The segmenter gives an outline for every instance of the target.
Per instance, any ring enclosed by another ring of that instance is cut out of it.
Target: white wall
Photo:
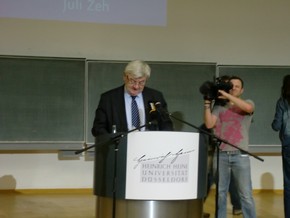
[[[87,161],[82,157],[78,160],[59,160],[57,154],[49,153],[51,154],[0,154],[0,189],[61,189],[86,188],[93,188],[93,161]],[[283,182],[281,158],[280,156],[260,156],[264,159],[264,163],[254,158],[251,158],[253,189],[277,189],[281,190]]]
[[[222,64],[286,65],[290,65],[290,2],[286,0],[246,0],[242,1],[224,0],[213,1],[209,0],[168,0],[168,25],[164,27],[153,26],[113,25],[51,21],[43,21],[12,19],[0,19],[1,32],[0,55],[20,55],[66,57],[79,57],[91,59],[128,60],[140,58],[145,60],[162,61],[216,62]],[[54,153],[42,153],[24,154],[19,153],[15,154],[0,154],[0,188],[8,188],[9,182],[14,181],[17,189],[44,188],[85,188],[92,187],[93,162],[82,160],[60,161]],[[252,167],[253,185],[255,189],[266,188],[282,189],[281,156],[275,157],[264,157],[266,162],[261,162],[255,159],[252,160]]]
[[[290,43],[289,39],[290,31],[290,2],[286,0],[245,0],[241,1],[223,0],[214,1],[210,0],[168,0],[168,25],[164,27],[152,26],[112,25],[49,21],[39,21],[12,19],[0,19],[1,33],[1,39],[0,54],[67,57],[82,57],[92,59],[127,60],[141,58],[146,60],[185,61],[197,61],[216,62],[220,64],[277,64],[285,65],[289,64]]]
[[[26,153],[24,154],[0,154],[0,189],[60,189],[87,188],[93,188],[93,161],[85,161],[83,157],[78,160],[59,160],[57,153],[49,153],[43,154],[31,153],[33,154]]]
[[[268,189],[272,190],[273,189],[282,190],[283,188],[282,162],[281,157],[282,156],[259,156],[264,159],[264,163],[254,158],[251,158],[251,167],[252,177],[253,189]]]

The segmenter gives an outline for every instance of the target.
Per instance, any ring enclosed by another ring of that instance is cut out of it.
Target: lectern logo
[[[184,183],[188,182],[188,178],[189,172],[188,173],[190,158],[190,153],[194,152],[194,150],[187,151],[183,151],[181,148],[178,152],[167,152],[166,155],[162,155],[155,157],[147,157],[147,155],[143,155],[140,157],[134,160],[138,163],[134,166],[134,170],[140,168],[140,182],[145,183]]]

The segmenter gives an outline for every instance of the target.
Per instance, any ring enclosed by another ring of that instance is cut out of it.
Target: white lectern
[[[146,132],[133,132],[122,138],[118,141],[117,150],[115,145],[109,144],[95,148],[96,153],[95,162],[94,193],[97,195],[96,218],[113,218],[112,214],[117,218],[188,218],[202,217],[203,211],[203,200],[206,194],[207,151],[207,149],[204,145],[200,146],[199,134],[190,132],[179,132],[150,131]]]

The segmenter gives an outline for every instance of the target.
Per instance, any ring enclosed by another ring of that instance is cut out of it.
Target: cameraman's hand
[[[254,105],[240,98],[226,92],[222,90],[218,90],[219,94],[220,94],[219,98],[223,99],[227,99],[232,105],[236,105],[238,107],[242,110],[250,114],[254,112]]]
[[[218,90],[219,95],[218,98],[221,99],[229,99],[229,96],[232,96],[230,94],[223,90]]]

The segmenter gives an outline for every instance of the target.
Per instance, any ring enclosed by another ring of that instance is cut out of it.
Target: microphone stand
[[[96,144],[93,145],[77,151],[76,150],[75,154],[79,154],[88,150],[94,147],[97,147],[110,145],[114,143],[114,163],[113,182],[113,188],[112,186],[113,192],[113,197],[112,214],[112,218],[115,218],[116,216],[116,204],[117,178],[117,164],[119,145],[120,139],[126,136],[130,133],[135,131],[139,131],[143,128],[151,125],[155,123],[155,121],[153,121],[131,130],[124,133],[121,133],[109,138],[109,139],[103,142]]]
[[[218,217],[218,205],[219,181],[219,147],[221,143],[225,143],[239,150],[243,153],[247,154],[263,162],[264,160],[261,158],[249,152],[238,147],[219,137],[214,134],[207,131],[192,124],[176,117],[173,115],[169,113],[168,114],[169,116],[174,119],[180,122],[188,125],[207,135],[216,139],[217,141],[216,145],[217,149],[217,163],[216,182],[216,191],[215,202],[216,206],[215,215],[216,218]]]

